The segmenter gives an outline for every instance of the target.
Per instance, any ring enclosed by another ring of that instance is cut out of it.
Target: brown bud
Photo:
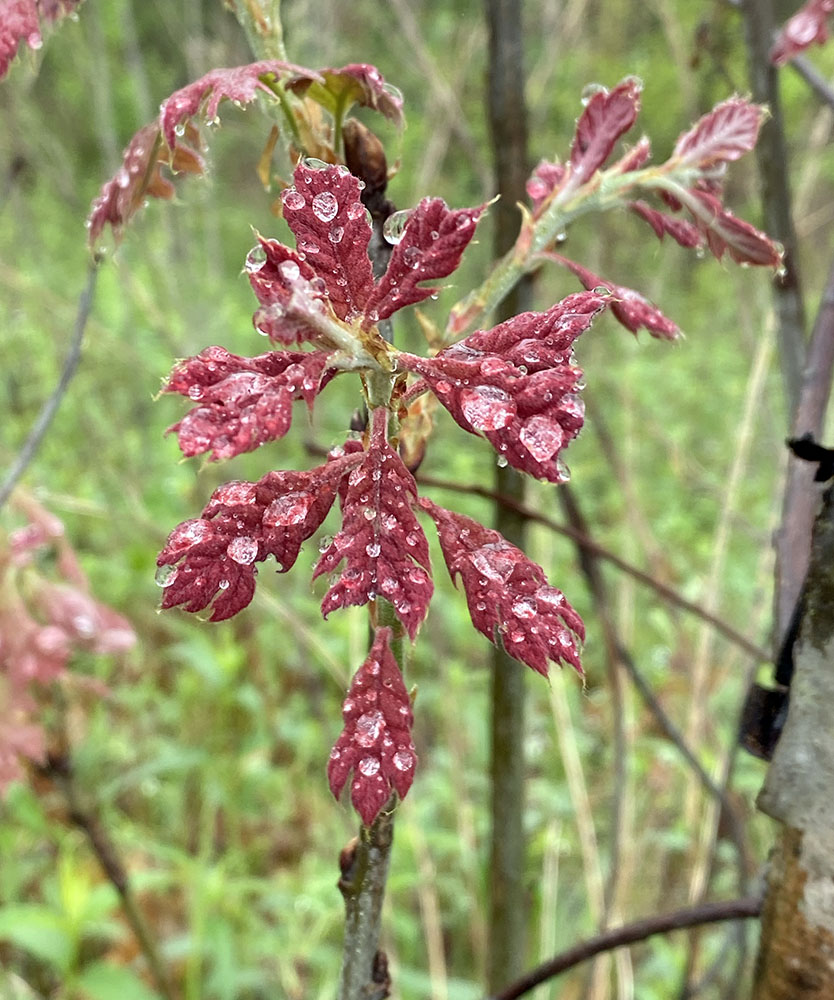
[[[357,119],[349,118],[344,124],[343,133],[345,152],[345,162],[352,174],[364,182],[366,186],[366,199],[377,193],[383,193],[387,185],[387,163],[382,143],[375,134]]]

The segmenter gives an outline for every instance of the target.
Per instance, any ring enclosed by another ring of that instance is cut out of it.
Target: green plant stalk
[[[281,0],[226,0],[226,5],[231,9],[244,31],[251,49],[258,59],[274,59],[282,61],[287,60],[280,12]]]
[[[338,1000],[381,1000],[388,995],[387,976],[387,962],[378,958],[381,918],[393,840],[395,807],[399,801],[394,793],[371,827],[361,826],[349,863],[338,884],[345,901],[345,932],[342,965]],[[405,673],[409,648],[403,628],[389,602],[379,598],[373,605],[377,627],[389,626],[394,630],[390,647],[401,672]]]
[[[616,167],[596,174],[578,189],[568,189],[557,194],[553,201],[537,219],[533,218],[526,207],[519,203],[522,220],[521,230],[515,244],[500,258],[482,283],[452,307],[444,338],[446,345],[480,324],[486,315],[493,311],[523,276],[535,270],[539,265],[538,253],[557,241],[569,225],[586,214],[603,212],[622,205],[626,197],[633,197],[636,189],[656,190],[664,189],[679,195],[695,182],[700,173],[673,160],[661,165],[623,174]]]

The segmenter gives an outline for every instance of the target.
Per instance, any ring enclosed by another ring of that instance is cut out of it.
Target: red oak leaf
[[[105,226],[109,224],[118,240],[123,228],[143,205],[147,197],[171,199],[174,193],[173,183],[161,174],[161,166],[169,163],[169,155],[162,143],[158,124],[154,121],[137,132],[124,152],[121,168],[102,188],[98,197],[93,201],[87,222],[88,240],[91,246],[96,244]],[[199,157],[189,147],[179,146],[175,149],[171,166],[176,172],[202,173],[202,165]],[[197,133],[192,130],[190,134],[193,142],[199,144]]]
[[[782,262],[782,248],[763,233],[725,208],[720,199],[709,191],[693,189],[687,191],[679,196],[706,239],[709,249],[718,260],[727,252],[736,263],[778,267]]]
[[[583,372],[571,364],[572,344],[579,335],[589,328],[595,316],[611,302],[607,290],[604,295],[588,292],[573,294],[543,313],[523,313],[487,331],[478,331],[429,360],[401,352],[397,358],[402,369],[421,375],[458,424],[471,433],[482,434],[511,465],[538,478],[561,483],[568,475],[558,453],[577,435],[584,421],[584,405],[576,395]]]
[[[338,798],[352,770],[351,800],[365,825],[370,826],[394,791],[404,799],[412,784],[418,758],[411,737],[413,718],[411,703],[399,668],[390,648],[391,628],[378,628],[368,657],[356,673],[343,706],[344,728],[331,753],[328,765],[328,781],[334,796]]]
[[[692,223],[684,219],[676,218],[653,208],[643,201],[630,202],[628,207],[647,222],[661,241],[666,234],[671,236],[678,244],[686,248],[695,248],[701,246],[704,240],[698,228]],[[678,211],[682,206],[677,202],[675,207]]]
[[[737,97],[733,97],[719,104],[697,122],[693,127],[678,138],[672,156],[683,164],[707,170],[740,158],[755,146],[760,127],[767,114],[764,108]]]
[[[32,50],[40,49],[43,43],[40,25],[40,19],[52,23],[69,14],[80,4],[81,0],[0,0],[0,80],[4,77],[17,53],[20,42],[26,42]]]
[[[636,290],[610,282],[578,264],[558,254],[544,252],[541,256],[567,267],[576,275],[587,290],[609,289],[612,296],[611,309],[618,321],[635,335],[642,326],[654,337],[671,340],[679,338],[680,331],[677,325],[670,320],[646,298]]]
[[[322,82],[312,82],[302,79],[288,83],[289,88],[299,93],[306,93],[336,117],[343,117],[354,103],[374,109],[382,114],[400,128],[404,126],[402,94],[396,88],[386,82],[376,67],[366,64],[349,64],[339,69],[327,68],[319,71]]]
[[[221,100],[228,99],[239,105],[251,103],[259,91],[275,97],[267,82],[289,73],[299,78],[311,81],[321,78],[315,72],[284,62],[273,59],[231,68],[217,68],[172,94],[161,105],[159,123],[166,141],[172,150],[178,145],[178,136],[182,135],[184,123],[196,115],[204,103],[204,118],[211,123],[216,119]]]
[[[340,479],[362,459],[357,455],[345,454],[315,469],[302,472],[270,472],[257,483],[231,482],[217,489],[200,517],[182,523],[171,533],[157,560],[157,580],[164,589],[162,607],[167,609],[182,604],[187,612],[199,612],[214,602],[210,621],[219,621],[231,617],[250,603],[255,587],[256,564],[273,555],[283,573],[294,565],[303,542],[318,530],[335,499]]]
[[[284,216],[296,240],[297,249],[324,283],[330,303],[339,319],[346,320],[363,313],[373,288],[372,266],[367,252],[371,234],[366,210],[360,199],[361,183],[343,166],[314,169],[302,161],[294,172],[294,186],[283,193]]]
[[[578,121],[570,156],[571,178],[567,185],[574,188],[587,181],[607,160],[619,138],[632,127],[640,109],[641,82],[633,76],[623,80],[610,92],[603,88],[592,95]]]
[[[167,431],[177,431],[180,449],[188,458],[208,451],[210,460],[215,461],[253,450],[268,442],[283,437],[290,428],[293,400],[304,399],[310,407],[314,398],[329,379],[324,373],[328,357],[324,352],[271,352],[251,358],[237,357],[219,346],[205,348],[200,355],[181,361],[173,371],[163,391],[180,394],[198,402],[197,406]]]
[[[365,604],[380,595],[390,602],[413,641],[426,614],[433,590],[427,540],[410,506],[417,502],[416,481],[387,441],[387,410],[379,408],[372,411],[372,428],[368,450],[361,462],[350,474],[342,501],[343,511],[342,528],[321,556],[313,572],[313,578],[334,571],[344,559],[347,565],[323,598],[322,611],[325,617],[336,608]]]
[[[436,287],[421,286],[421,282],[447,277],[459,266],[462,255],[474,235],[477,222],[485,206],[456,210],[449,209],[443,200],[426,198],[410,214],[401,238],[394,248],[386,271],[375,288],[368,305],[368,313],[376,312],[382,320],[403,307],[422,301],[440,290]]]
[[[770,52],[770,59],[776,65],[782,65],[813,44],[823,44],[828,38],[827,18],[834,10],[834,0],[809,0],[785,23],[779,32]]]
[[[452,580],[461,579],[473,625],[493,643],[501,642],[508,653],[544,676],[548,675],[548,661],[569,663],[582,674],[577,640],[584,640],[584,627],[581,619],[559,590],[549,585],[542,569],[497,532],[469,518],[442,508],[423,497],[419,504],[436,522],[442,552]]]
[[[642,168],[651,157],[651,144],[649,139],[644,135],[635,145],[634,147],[628,150],[612,168],[623,174],[631,172]]]
[[[342,167],[301,161],[294,171],[294,186],[282,193],[284,215],[297,240],[297,252],[273,240],[259,240],[263,255],[246,263],[250,281],[262,308],[255,313],[254,324],[273,339],[285,343],[306,340],[328,341],[328,333],[319,320],[329,308],[352,339],[401,308],[420,301],[435,293],[438,289],[418,284],[447,276],[459,265],[463,252],[471,240],[484,206],[451,211],[441,199],[424,199],[410,214],[400,241],[392,253],[386,272],[375,286],[367,250],[372,233],[367,212],[361,200],[361,184]]]

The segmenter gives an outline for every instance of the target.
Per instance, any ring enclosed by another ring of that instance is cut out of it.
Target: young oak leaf
[[[400,129],[404,124],[402,95],[396,88],[386,82],[376,67],[368,64],[349,64],[339,69],[326,68],[319,71],[320,81],[309,81],[302,78],[290,82],[287,87],[297,93],[305,94],[324,107],[337,119],[343,118],[354,103],[371,108],[381,113]]]
[[[5,76],[21,42],[25,42],[33,50],[41,49],[43,43],[40,20],[51,23],[69,14],[80,4],[81,0],[0,0],[0,80]]]
[[[390,603],[413,641],[426,614],[433,591],[427,540],[411,506],[417,502],[416,481],[387,441],[387,409],[378,408],[373,411],[369,447],[360,464],[350,473],[342,500],[343,514],[342,528],[322,554],[313,572],[313,578],[334,571],[343,560],[347,563],[338,579],[331,585],[322,602],[324,617],[337,608],[365,604],[380,595]]]
[[[594,173],[604,165],[619,138],[633,126],[640,109],[640,95],[643,83],[635,77],[628,77],[622,81],[611,91],[601,88],[590,97],[578,121],[569,159],[570,175],[566,187],[575,188],[589,180]]]
[[[86,224],[88,229],[88,242],[92,247],[96,244],[106,225],[110,225],[116,238],[120,238],[123,228],[142,206],[148,197],[170,200],[174,194],[174,185],[161,172],[162,165],[170,165],[175,172],[202,173],[203,167],[201,158],[188,146],[178,145],[171,154],[164,148],[158,123],[152,122],[137,132],[124,152],[121,166],[115,175],[105,184],[92,204]],[[199,135],[190,126],[189,135],[194,146],[199,146]]]
[[[685,219],[675,217],[655,209],[642,200],[628,202],[628,207],[636,214],[642,218],[651,226],[660,241],[667,233],[681,246],[688,249],[700,247],[705,240],[697,226]],[[676,207],[681,208],[679,201]]]
[[[368,304],[368,312],[377,312],[379,319],[385,319],[401,308],[424,300],[441,289],[419,283],[447,277],[458,267],[463,253],[474,235],[476,224],[486,205],[451,211],[441,198],[426,198],[410,213],[401,238],[394,247],[387,269],[376,286]]]
[[[756,143],[760,127],[767,116],[767,109],[738,97],[732,97],[719,104],[695,123],[693,127],[679,136],[672,154],[672,159],[684,165],[695,167],[702,171],[713,170],[739,158],[752,150]]]
[[[412,785],[418,758],[411,737],[413,718],[411,703],[399,668],[390,648],[391,628],[378,628],[368,657],[356,673],[343,706],[344,728],[331,752],[327,770],[331,792],[338,798],[352,770],[351,800],[365,825],[370,826],[394,791],[403,799]]]
[[[453,583],[460,576],[473,626],[495,644],[501,643],[508,654],[529,666],[544,676],[548,675],[548,662],[569,663],[582,674],[577,643],[585,637],[583,622],[559,590],[549,585],[542,569],[496,531],[485,527],[472,519],[440,507],[426,498],[420,498],[420,506],[436,522],[441,548]]]
[[[297,80],[305,80],[310,82],[321,79],[316,72],[288,63],[275,60],[267,60],[236,67],[215,69],[172,94],[161,104],[159,123],[166,141],[171,150],[175,149],[184,133],[184,123],[196,116],[202,105],[204,119],[209,122],[216,121],[219,105],[224,100],[230,100],[239,106],[251,103],[260,91],[275,98],[270,82],[290,73]]]
[[[779,66],[784,64],[813,44],[824,44],[828,38],[827,18],[834,12],[834,0],[809,0],[786,22],[780,30],[770,52],[770,59],[773,64]]]
[[[360,335],[367,340],[374,325],[397,310],[433,295],[438,289],[418,284],[448,276],[457,268],[485,206],[451,211],[441,199],[424,199],[410,214],[399,245],[394,248],[386,272],[375,285],[367,252],[372,233],[359,182],[341,166],[317,165],[302,160],[294,171],[294,185],[282,194],[284,216],[297,240],[297,252],[271,240],[260,240],[265,256],[262,267],[247,265],[250,281],[261,306],[253,318],[258,329],[287,344],[298,330],[297,339],[316,339],[321,325],[317,317],[329,308],[350,340]],[[386,350],[378,343],[374,349]]]
[[[291,426],[293,400],[304,399],[310,407],[315,397],[333,374],[325,372],[328,356],[325,352],[270,352],[250,359],[233,354],[214,345],[203,350],[198,356],[183,360],[175,367],[163,391],[181,394],[199,404],[168,430],[177,432],[180,449],[188,458],[207,451],[212,461],[229,458],[285,436]]]
[[[552,252],[546,252],[539,256],[566,267],[579,279],[588,291],[607,287],[612,297],[610,307],[618,322],[635,335],[642,326],[655,338],[671,340],[677,339],[680,334],[680,328],[639,292],[628,287],[619,285],[602,278],[591,271],[565,257]]]
[[[568,477],[559,453],[578,433],[584,421],[584,406],[576,394],[580,387],[582,371],[571,363],[573,342],[612,301],[606,288],[605,293],[585,292],[569,296],[544,313],[523,313],[491,329],[475,333],[430,359],[402,353],[397,356],[400,368],[422,376],[435,395],[460,426],[471,433],[482,434],[511,465],[538,478],[559,483]]]
[[[737,263],[761,266],[780,267],[783,252],[780,245],[746,221],[738,218],[723,205],[720,198],[708,190],[696,189],[680,189],[676,194],[694,220],[697,226],[704,236],[710,252],[720,261],[725,252]]]
[[[200,612],[214,602],[210,621],[220,621],[231,617],[249,604],[254,594],[256,564],[273,555],[282,573],[294,566],[303,542],[318,530],[334,502],[341,478],[362,459],[358,454],[342,454],[322,466],[306,471],[271,472],[255,483],[233,481],[217,489],[199,518],[185,521],[174,529],[157,559],[157,582],[164,588],[162,609],[183,605],[188,612]]]

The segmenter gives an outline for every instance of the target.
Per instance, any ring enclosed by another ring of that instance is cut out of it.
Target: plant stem
[[[526,931],[524,801],[525,763],[523,739],[524,731],[526,675],[520,665],[499,646],[491,650],[490,795],[491,833],[488,885],[487,989],[494,991],[518,975],[523,967]],[[485,0],[485,12],[489,33],[488,107],[493,159],[500,199],[495,208],[494,253],[508,264],[499,273],[490,304],[498,306],[498,319],[507,319],[530,307],[530,282],[519,282],[522,265],[515,259],[519,217],[516,204],[524,198],[528,170],[526,110],[524,88],[521,3],[517,0]],[[519,511],[496,502],[493,523],[507,540],[524,549],[527,520]],[[496,493],[508,495],[521,504],[524,500],[525,483],[515,470],[498,467],[495,480]]]
[[[341,877],[338,884],[345,902],[345,934],[338,1000],[382,1000],[390,994],[386,955],[379,948],[381,917],[394,833],[394,811],[399,799],[394,793],[391,798],[370,827],[361,826],[358,836],[343,850],[340,859]],[[377,627],[390,626],[393,631],[390,647],[400,669],[404,673],[409,649],[404,630],[391,605],[379,598],[373,605]]]
[[[280,12],[280,0],[225,0],[243,29],[253,53],[259,59],[273,59],[286,61],[286,57]]]

